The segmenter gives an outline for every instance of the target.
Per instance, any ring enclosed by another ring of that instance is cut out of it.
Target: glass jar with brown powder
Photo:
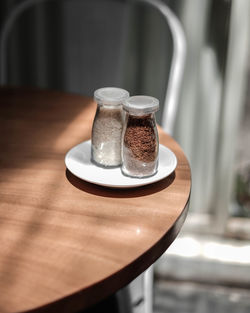
[[[154,175],[157,171],[158,165],[159,143],[157,128],[156,126],[155,113],[159,108],[159,101],[155,98],[147,96],[134,96],[125,100],[123,106],[126,113],[125,120],[125,124],[122,137],[122,171],[124,175],[141,178]]]

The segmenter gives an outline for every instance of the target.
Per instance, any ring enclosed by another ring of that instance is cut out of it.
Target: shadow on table
[[[120,189],[122,188],[110,188],[97,185],[90,183],[80,179],[74,175],[66,168],[66,176],[68,180],[72,185],[78,189],[88,193],[93,194],[98,196],[116,198],[126,198],[141,197],[147,195],[153,194],[157,192],[161,191],[167,188],[174,182],[175,178],[175,172],[163,179],[157,182],[143,186],[132,188]]]

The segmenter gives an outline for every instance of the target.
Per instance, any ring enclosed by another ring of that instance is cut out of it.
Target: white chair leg
[[[144,312],[147,313],[152,313],[153,311],[153,266],[152,264],[144,273],[144,287],[143,285],[144,293]]]

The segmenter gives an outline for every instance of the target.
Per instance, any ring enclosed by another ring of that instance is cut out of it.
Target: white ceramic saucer
[[[115,188],[128,188],[141,186],[156,182],[166,177],[172,173],[175,169],[177,165],[177,160],[175,154],[171,150],[164,146],[160,144],[159,149],[159,161],[158,172],[153,176],[145,178],[131,178],[123,175],[120,168],[111,168],[111,169],[99,167],[91,162],[91,142],[92,141],[88,140],[77,145],[70,149],[66,155],[65,160],[65,164],[69,171],[79,178],[91,183],[104,186]]]

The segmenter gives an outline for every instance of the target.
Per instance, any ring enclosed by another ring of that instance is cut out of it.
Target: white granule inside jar
[[[123,124],[123,118],[122,105],[111,107],[100,106],[97,110],[93,125],[92,132],[92,160],[96,163],[103,166],[119,166],[121,163],[121,140]]]

